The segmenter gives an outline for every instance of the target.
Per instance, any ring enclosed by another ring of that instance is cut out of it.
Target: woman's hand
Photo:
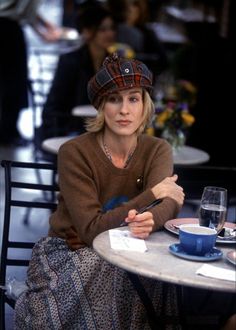
[[[59,41],[62,35],[62,28],[58,27],[50,22],[45,20],[41,15],[37,15],[36,18],[36,19],[32,26],[37,33],[46,41],[50,42],[54,42]]]
[[[177,202],[179,206],[182,206],[184,201],[184,197],[185,195],[182,187],[176,184],[178,177],[176,174],[171,177],[166,178],[156,185],[151,189],[156,198],[156,199],[168,197],[173,199]]]
[[[144,239],[148,237],[152,231],[153,229],[154,224],[153,215],[151,212],[145,212],[141,214],[138,214],[136,210],[133,209],[128,212],[128,217],[124,220],[126,221],[133,236],[139,238]]]

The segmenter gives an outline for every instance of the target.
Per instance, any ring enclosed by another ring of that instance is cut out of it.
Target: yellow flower
[[[169,108],[166,109],[166,110],[157,115],[156,119],[156,123],[159,127],[163,127],[166,121],[172,116],[173,110]]]
[[[107,51],[111,54],[116,52],[118,55],[123,57],[127,59],[131,59],[135,57],[135,53],[134,51],[129,45],[121,43],[114,43],[114,44],[108,47]]]
[[[192,125],[195,121],[195,117],[190,113],[190,109],[195,105],[196,99],[197,91],[195,86],[191,82],[184,80],[179,80],[173,84],[166,87],[162,99],[158,100],[156,106],[156,110],[153,122],[154,131],[157,136],[161,136],[167,139],[170,139],[170,137],[178,137],[182,134],[185,138],[187,132]]]
[[[196,88],[190,81],[184,80],[180,80],[179,83],[184,89],[187,89],[185,90],[192,94],[196,94],[197,93],[197,89]]]
[[[187,125],[187,126],[191,126],[195,121],[195,120],[194,116],[190,114],[190,113],[186,111],[182,111],[181,114],[181,118],[183,119],[183,123]]]
[[[167,88],[166,95],[167,99],[172,100],[177,100],[178,98],[178,92],[176,86],[170,86]]]
[[[146,134],[152,136],[156,135],[155,134],[154,129],[154,127],[150,127],[146,128]]]

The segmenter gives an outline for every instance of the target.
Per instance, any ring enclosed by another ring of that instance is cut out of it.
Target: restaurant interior
[[[145,24],[157,37],[166,56],[166,60],[159,72],[155,71],[155,83],[153,97],[155,108],[155,115],[146,133],[167,139],[172,144],[174,159],[174,171],[179,175],[179,184],[184,187],[186,199],[183,207],[177,218],[198,218],[199,205],[204,186],[210,185],[228,188],[228,197],[227,222],[236,225],[236,165],[234,152],[235,148],[232,140],[235,127],[233,116],[233,108],[235,101],[234,81],[235,51],[233,44],[235,40],[235,0],[172,0],[164,1],[148,0],[149,18]],[[29,25],[23,26],[27,47],[27,56],[29,91],[28,92],[29,106],[20,110],[17,123],[19,135],[14,141],[6,142],[0,140],[0,160],[41,163],[56,163],[57,151],[61,143],[49,139],[58,137],[58,127],[50,127],[51,136],[46,136],[46,143],[38,135],[42,121],[42,112],[50,90],[60,57],[74,51],[84,42],[75,26],[75,14],[90,0],[43,0],[38,10],[50,22],[63,28],[63,35],[57,42],[44,42]],[[47,233],[49,210],[35,210],[26,214],[25,210],[15,210],[13,214],[17,219],[16,223],[10,227],[10,236],[14,239],[19,235],[24,242],[35,242]],[[161,55],[136,51],[129,45],[116,42],[113,47],[122,54],[147,61],[147,65],[155,67]],[[2,246],[2,240],[4,224],[5,191],[5,173],[2,166],[0,172],[0,246]],[[179,111],[178,105],[184,106],[184,113],[188,113],[190,122],[179,122],[175,117],[173,122],[161,121],[163,113],[175,103],[171,111]],[[193,319],[186,319],[183,329],[216,329],[207,317],[198,325],[196,314]],[[25,177],[29,182],[50,181],[51,176],[39,177],[37,170],[32,170],[25,174],[21,169],[17,169],[15,174],[22,178]],[[7,273],[7,281],[24,281],[27,268],[12,267]],[[6,304],[4,314],[6,330],[12,330],[14,310]],[[35,192],[28,193],[23,189],[19,194],[26,195],[35,201],[42,199],[46,196]],[[67,139],[75,135],[74,131],[67,134]],[[107,7],[109,1],[98,1]],[[227,266],[235,271],[236,256],[234,265]],[[174,125],[180,125],[172,130]],[[123,1],[116,1],[117,5]],[[12,255],[16,253],[13,248]]]

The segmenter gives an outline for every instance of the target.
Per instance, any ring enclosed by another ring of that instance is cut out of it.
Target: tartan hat
[[[98,108],[103,97],[108,94],[114,92],[135,87],[139,87],[144,88],[150,93],[153,87],[152,84],[152,74],[149,70],[145,64],[135,59],[127,59],[119,57],[116,53],[114,53],[105,58],[102,66],[98,72],[91,78],[88,84],[87,90],[89,99],[92,105],[96,108]]]

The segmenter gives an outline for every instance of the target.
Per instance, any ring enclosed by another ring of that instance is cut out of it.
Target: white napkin
[[[209,277],[220,279],[236,282],[236,270],[231,270],[218,267],[206,264],[204,264],[196,271],[196,275],[197,274]]]
[[[131,233],[127,230],[124,230],[112,229],[108,231],[110,232],[109,233],[111,248],[115,250],[125,250],[143,252],[147,251],[146,242],[142,239],[132,237]]]

